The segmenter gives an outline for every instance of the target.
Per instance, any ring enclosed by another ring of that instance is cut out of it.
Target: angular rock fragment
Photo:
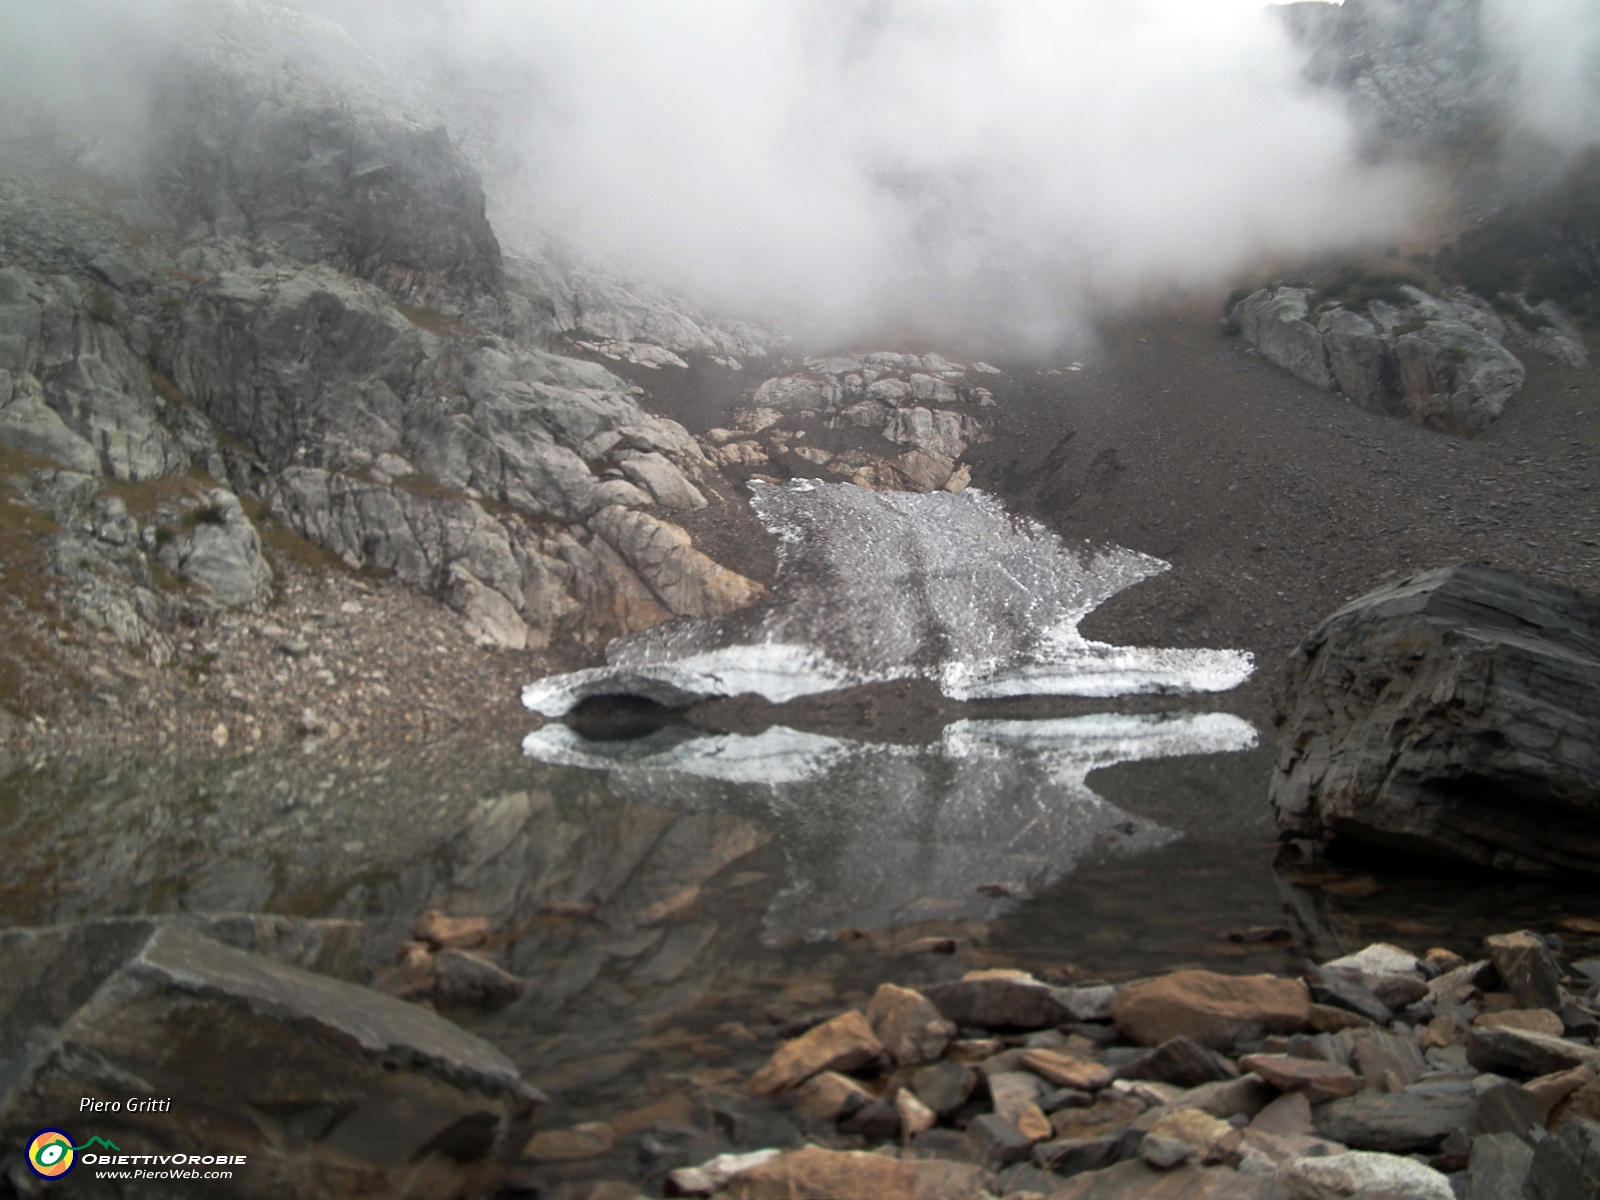
[[[1481,1071],[1523,1078],[1542,1076],[1585,1066],[1600,1068],[1600,1050],[1560,1038],[1506,1027],[1474,1026],[1468,1034],[1467,1057],[1472,1066]]]
[[[1532,932],[1524,931],[1491,936],[1485,940],[1485,949],[1490,960],[1494,965],[1504,988],[1512,993],[1521,1008],[1558,1010],[1562,1007],[1561,970],[1544,939]]]
[[[1276,1178],[1296,1200],[1335,1200],[1363,1195],[1383,1195],[1405,1200],[1456,1200],[1448,1177],[1422,1163],[1392,1154],[1354,1151],[1322,1157],[1300,1158],[1284,1165]]]
[[[816,1027],[802,1036],[784,1044],[766,1065],[749,1078],[746,1087],[760,1095],[773,1096],[797,1086],[813,1076],[825,1071],[848,1071],[865,1067],[881,1058],[885,1051],[874,1035],[864,1016],[852,1010]]]
[[[943,1018],[936,1007],[918,992],[885,983],[878,988],[869,1004],[866,1015],[874,1033],[896,1063],[904,1067],[940,1060],[957,1029],[955,1024]]]
[[[1208,1048],[1225,1049],[1238,1041],[1294,1032],[1306,1027],[1312,998],[1303,983],[1266,976],[1228,976],[1200,970],[1187,970],[1126,986],[1119,991],[1112,1006],[1117,1026],[1127,1038],[1142,1045],[1153,1046],[1182,1035]]]
[[[1254,1072],[1283,1092],[1302,1091],[1313,1105],[1341,1097],[1353,1095],[1361,1086],[1355,1073],[1338,1064],[1298,1058],[1288,1055],[1273,1055],[1249,1055],[1240,1060],[1241,1068]]]

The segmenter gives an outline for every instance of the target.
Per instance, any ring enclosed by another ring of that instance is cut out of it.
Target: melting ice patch
[[[605,667],[542,679],[524,690],[524,703],[546,716],[561,716],[589,695],[641,695],[675,706],[703,697],[754,693],[776,703],[839,688],[908,677],[933,679],[951,699],[1042,694],[1094,696],[1228,690],[1251,675],[1253,661],[1246,651],[1117,647],[1083,638],[1077,625],[1110,596],[1170,568],[1160,559],[1116,546],[1079,555],[1039,523],[1016,518],[994,499],[971,488],[959,495],[876,492],[847,484],[795,481],[785,485],[751,484],[753,510],[780,545],[773,605],[715,620],[680,621],[612,642]]]
[[[992,920],[1022,895],[1050,885],[1086,856],[1145,852],[1177,840],[1179,832],[1125,812],[1093,792],[1085,782],[1090,771],[1123,762],[1251,749],[1257,741],[1254,727],[1233,715],[1213,714],[1104,714],[1040,721],[963,721],[947,727],[940,742],[921,746],[875,744],[773,727],[756,736],[693,734],[671,727],[632,741],[589,741],[568,726],[552,723],[526,737],[524,752],[545,762],[607,771],[610,790],[625,798],[680,811],[716,811],[751,818],[774,830],[787,864],[787,880],[764,917],[764,937],[771,942],[824,937],[841,927],[876,928],[935,918]],[[987,885],[1002,885],[998,896],[977,891]]]

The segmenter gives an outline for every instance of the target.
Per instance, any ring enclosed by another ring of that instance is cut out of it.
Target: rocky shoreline
[[[638,1139],[637,1121],[597,1122],[538,1133],[525,1151],[545,1185],[586,1200],[631,1200],[644,1194],[726,1196],[750,1200],[977,1200],[996,1195],[1060,1200],[1128,1200],[1218,1197],[1305,1200],[1378,1195],[1416,1200],[1499,1200],[1520,1195],[1577,1200],[1600,1186],[1599,960],[1558,962],[1561,939],[1522,932],[1489,937],[1480,961],[1435,948],[1420,956],[1381,942],[1288,978],[1184,970],[1118,985],[1080,981],[1062,987],[1014,970],[981,970],[918,990],[883,983],[869,1001],[820,1022],[786,1043],[752,1076],[725,1084],[705,1100],[711,1135],[735,1145],[695,1166],[663,1172],[641,1193],[637,1177],[607,1172]],[[749,1133],[785,1133],[754,1149]],[[766,1118],[751,1116],[752,1097],[766,1100]],[[655,1125],[659,1137],[671,1137],[671,1121]],[[1241,936],[1277,937],[1267,928]]]

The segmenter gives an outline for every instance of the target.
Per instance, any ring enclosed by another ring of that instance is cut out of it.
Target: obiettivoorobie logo
[[[75,1145],[69,1135],[58,1129],[45,1129],[38,1132],[29,1144],[27,1156],[30,1167],[39,1176],[49,1179],[59,1178],[69,1173],[76,1164],[78,1152],[97,1146],[120,1152],[120,1147],[96,1135],[81,1145]]]

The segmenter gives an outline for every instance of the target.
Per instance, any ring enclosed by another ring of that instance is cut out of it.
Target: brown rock
[[[1110,1091],[1101,1093],[1088,1108],[1068,1108],[1057,1111],[1051,1118],[1053,1130],[1057,1137],[1078,1140],[1092,1138],[1121,1128],[1144,1112],[1144,1105],[1137,1099]]]
[[[968,1064],[982,1062],[999,1054],[1005,1050],[1005,1044],[998,1039],[990,1038],[957,1040],[951,1043],[945,1055],[952,1062]]]
[[[1321,1033],[1335,1033],[1347,1028],[1376,1028],[1375,1022],[1366,1017],[1342,1008],[1314,1003],[1310,1008],[1309,1024],[1312,1029]]]
[[[987,1200],[983,1185],[984,1173],[978,1166],[937,1160],[905,1161],[875,1154],[804,1147],[742,1173],[729,1184],[721,1195],[738,1200]]]
[[[1490,936],[1485,941],[1485,948],[1501,979],[1502,985],[1515,996],[1519,1007],[1559,1010],[1562,1003],[1559,983],[1561,971],[1545,941],[1535,933],[1525,930],[1507,934]]]
[[[916,1065],[936,1061],[941,1058],[957,1030],[955,1025],[941,1016],[938,1009],[927,999],[916,991],[886,983],[877,988],[865,1014],[874,1034],[896,1063],[903,1066]]]
[[[1425,1049],[1441,1048],[1447,1046],[1461,1044],[1465,1042],[1469,1026],[1454,1014],[1445,1014],[1430,1021],[1423,1036],[1421,1045]]]
[[[528,1143],[523,1152],[523,1157],[538,1162],[560,1162],[595,1158],[610,1153],[617,1141],[616,1131],[607,1123],[598,1122],[577,1125],[566,1129],[546,1131],[535,1135]]]
[[[1557,1037],[1564,1036],[1564,1027],[1560,1016],[1547,1009],[1515,1009],[1481,1014],[1473,1022],[1474,1026],[1510,1028]]]
[[[800,1086],[798,1094],[802,1109],[817,1120],[836,1121],[863,1107],[874,1099],[873,1094],[855,1080],[832,1071],[825,1071],[813,1077]]]
[[[1280,1136],[1311,1136],[1314,1132],[1310,1100],[1302,1091],[1284,1093],[1267,1105],[1251,1120],[1249,1128],[1265,1134]]]
[[[1542,1121],[1548,1121],[1552,1110],[1562,1101],[1596,1079],[1598,1074],[1594,1066],[1585,1065],[1535,1078],[1522,1085],[1522,1089],[1534,1111]]]
[[[1019,1131],[1026,1137],[1035,1142],[1043,1141],[1053,1137],[1053,1128],[1049,1119],[1037,1105],[1030,1104],[1020,1111],[1015,1118],[1015,1123]]]
[[[1064,1051],[1050,1048],[1029,1049],[1021,1058],[1023,1066],[1059,1087],[1067,1087],[1085,1091],[1096,1091],[1109,1085],[1114,1077],[1112,1071],[1101,1064],[1081,1059]]]
[[[1353,1094],[1361,1087],[1356,1073],[1336,1063],[1299,1058],[1287,1055],[1263,1055],[1245,1056],[1240,1063],[1242,1068],[1256,1073],[1282,1092],[1304,1091],[1310,1103],[1315,1104]]]
[[[1600,1078],[1586,1083],[1557,1104],[1552,1111],[1549,1122],[1552,1127],[1558,1127],[1565,1121],[1571,1118],[1581,1118],[1591,1121],[1600,1122]]]
[[[769,1062],[749,1079],[746,1086],[752,1091],[765,1096],[775,1096],[824,1071],[847,1071],[864,1067],[881,1057],[884,1052],[863,1014],[850,1010],[780,1047]]]
[[[1235,1131],[1229,1123],[1195,1108],[1184,1107],[1164,1115],[1152,1125],[1146,1134],[1170,1139],[1190,1146],[1201,1158],[1211,1154]]]
[[[1428,950],[1423,956],[1425,961],[1434,967],[1442,974],[1466,965],[1467,960],[1458,954],[1447,949],[1435,947]]]
[[[417,918],[412,928],[413,935],[418,941],[425,942],[436,950],[466,948],[480,944],[486,939],[490,928],[489,921],[482,917],[451,918],[436,910],[429,910]]]
[[[1312,997],[1303,982],[1266,976],[1229,976],[1201,970],[1187,970],[1122,987],[1113,1004],[1113,1015],[1119,1030],[1131,1040],[1152,1047],[1180,1034],[1212,1049],[1227,1048],[1237,1041],[1273,1033],[1293,1033],[1308,1026]]]
[[[1042,1084],[1038,1077],[1026,1071],[1010,1071],[991,1074],[987,1078],[994,1112],[1014,1123],[1023,1110],[1034,1105],[1042,1089]]]
[[[902,1136],[910,1137],[932,1128],[937,1122],[937,1115],[909,1089],[903,1088],[896,1093],[894,1100],[894,1107],[899,1120]]]

